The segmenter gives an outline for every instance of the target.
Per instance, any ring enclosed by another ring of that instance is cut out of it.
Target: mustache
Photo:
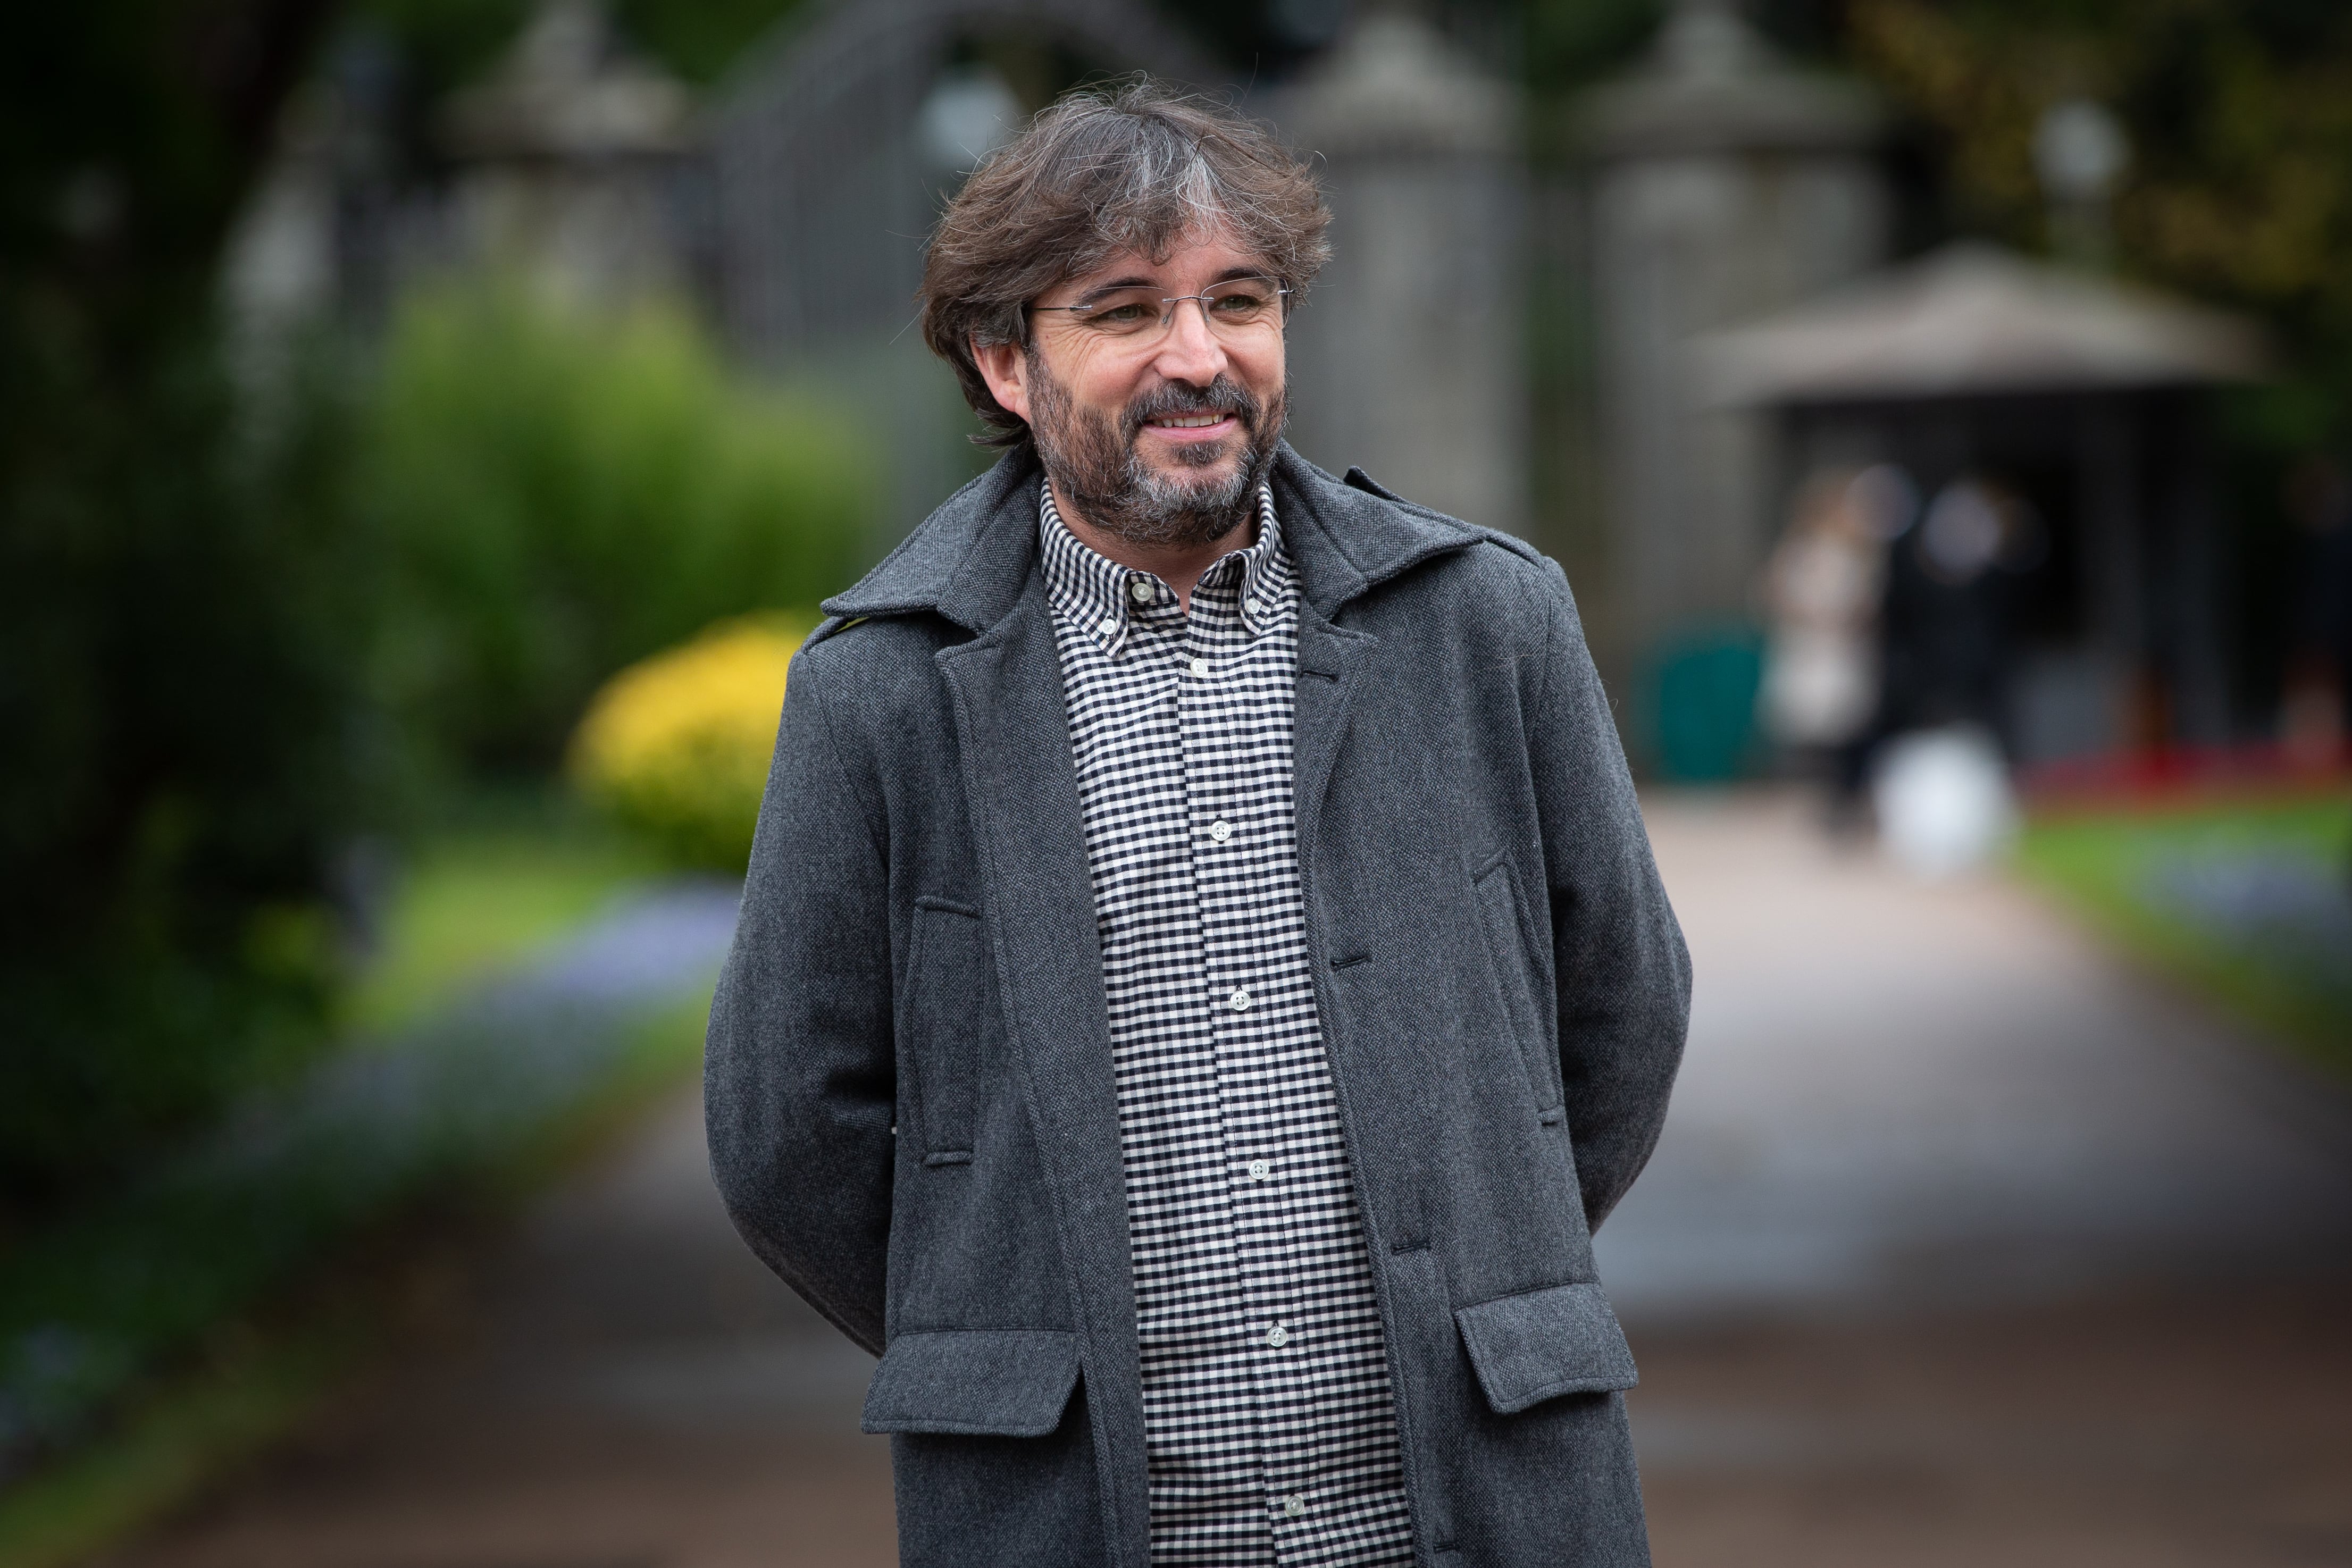
[[[1129,445],[1144,425],[1156,419],[1181,415],[1231,413],[1245,434],[1255,435],[1264,415],[1259,401],[1228,376],[1221,373],[1205,388],[1171,381],[1154,388],[1131,402],[1122,414],[1122,435]]]

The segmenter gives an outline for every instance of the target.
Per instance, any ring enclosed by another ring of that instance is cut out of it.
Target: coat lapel
[[[1149,1503],[1133,1283],[1120,1129],[1097,925],[1060,667],[1042,580],[1034,577],[1010,614],[980,637],[935,655],[951,694],[1002,992],[1064,1244],[1072,1251],[1087,1388],[1115,1562],[1141,1565],[1149,1557]]]
[[[1364,667],[1380,641],[1367,633],[1338,628],[1303,600],[1300,605],[1294,716],[1294,811],[1303,873],[1320,829],[1322,806]]]

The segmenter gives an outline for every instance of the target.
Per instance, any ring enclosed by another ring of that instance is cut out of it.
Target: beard
[[[1058,491],[1086,521],[1119,539],[1147,547],[1197,547],[1223,538],[1248,519],[1280,438],[1286,411],[1281,392],[1265,405],[1223,373],[1205,388],[1168,382],[1137,397],[1114,420],[1105,413],[1079,408],[1033,350],[1027,357],[1033,390],[1031,432],[1043,465]],[[1238,429],[1216,443],[1185,443],[1171,448],[1177,472],[1164,472],[1145,462],[1136,445],[1144,426],[1156,418],[1230,411]]]

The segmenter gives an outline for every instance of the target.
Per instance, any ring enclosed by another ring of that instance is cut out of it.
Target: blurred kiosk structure
[[[2261,358],[2254,332],[2240,320],[2078,272],[2032,263],[1984,245],[1962,244],[1699,343],[1692,365],[1717,408],[1771,411],[1778,415],[1784,496],[1808,473],[1874,463],[1899,464],[1925,497],[1974,485],[2003,495],[2036,537],[2008,586],[1999,723],[2013,758],[2027,763],[2226,741],[2232,730],[2223,619],[2227,580],[2200,385],[2256,375]]]
[[[740,67],[709,121],[718,210],[718,300],[730,345],[754,365],[816,371],[866,406],[872,427],[890,433],[892,492],[872,554],[894,545],[972,471],[975,455],[958,440],[973,424],[950,378],[942,375],[913,326],[923,246],[946,193],[1077,74],[1142,69],[1172,82],[1213,89],[1224,76],[1141,0],[840,0],[794,15]],[[990,61],[1017,57],[1038,64],[1037,80],[1012,80]]]
[[[1526,535],[1529,517],[1523,246],[1526,176],[1522,108],[1517,89],[1486,73],[1412,11],[1393,6],[1369,10],[1274,108],[1274,117],[1294,147],[1317,160],[1333,214],[1333,258],[1290,323],[1291,439],[1304,455],[1336,473],[1361,464],[1378,482],[1412,500],[1480,524]]]
[[[1687,346],[1696,335],[1754,318],[1881,265],[1886,254],[1890,201],[1875,157],[1884,115],[1862,85],[1794,69],[1777,59],[1726,0],[1679,0],[1644,69],[1594,90],[1579,107],[1586,188],[1584,221],[1610,592],[1589,597],[1598,653],[1612,678],[1712,627],[1746,621],[1772,536],[1774,471],[1767,430],[1751,410],[1710,399],[1693,373]],[[1628,737],[1639,757],[1651,749],[1638,724]]]

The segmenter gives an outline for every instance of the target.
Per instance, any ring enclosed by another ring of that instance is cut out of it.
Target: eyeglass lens
[[[1196,296],[1165,297],[1150,288],[1121,289],[1104,294],[1069,309],[1070,318],[1089,330],[1111,336],[1128,336],[1166,327],[1187,301],[1198,303],[1213,330],[1244,329],[1264,324],[1276,314],[1283,290],[1270,278],[1244,278],[1220,283]]]

